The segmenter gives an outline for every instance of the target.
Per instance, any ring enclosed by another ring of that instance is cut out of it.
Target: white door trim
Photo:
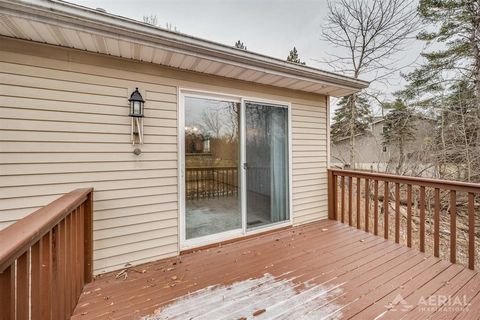
[[[293,221],[292,174],[292,126],[291,103],[287,102],[248,96],[226,94],[222,92],[215,92],[186,88],[178,87],[177,97],[178,111],[178,184],[179,228],[179,251],[216,243],[233,239],[246,235],[258,233],[276,229],[292,225]],[[185,96],[235,102],[240,103],[240,121],[239,125],[240,137],[240,169],[241,175],[240,184],[241,204],[242,224],[241,228],[202,237],[186,240],[185,193],[185,163],[184,159],[185,153]],[[289,220],[258,227],[247,230],[246,207],[246,174],[243,165],[245,161],[245,101],[271,104],[288,108],[288,130],[289,168],[288,172],[289,188]]]

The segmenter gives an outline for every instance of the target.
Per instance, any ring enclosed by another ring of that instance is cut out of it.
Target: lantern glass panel
[[[137,116],[141,115],[140,105],[140,101],[133,101],[133,114]]]

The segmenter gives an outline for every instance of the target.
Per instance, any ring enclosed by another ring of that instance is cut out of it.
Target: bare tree
[[[179,30],[176,26],[171,23],[166,23],[166,29],[170,31],[179,32]]]
[[[149,24],[154,25],[152,26],[157,26],[158,24],[158,16],[154,15],[151,15],[147,16],[143,16],[143,22]]]
[[[418,20],[413,0],[341,0],[333,4],[329,2],[328,7],[329,12],[326,24],[322,32],[323,38],[342,52],[337,54],[331,54],[332,58],[328,63],[337,71],[348,73],[356,79],[367,73],[379,73],[383,70],[387,74],[392,63],[391,58],[402,49],[406,42],[416,30]],[[355,167],[355,125],[357,101],[357,96],[355,93],[350,100],[351,113],[350,140],[350,164]],[[378,79],[377,75],[374,80]]]
[[[150,15],[148,16],[143,16],[143,22],[154,26],[159,26],[158,17],[157,15]],[[179,32],[178,28],[174,25],[172,23],[168,23],[168,21],[165,25],[165,29],[169,30],[170,31]]]
[[[221,112],[221,108],[208,108],[203,111],[201,116],[202,122],[202,126],[204,126],[203,130],[210,133],[214,138],[221,138],[222,134],[222,130],[224,126],[220,112]]]

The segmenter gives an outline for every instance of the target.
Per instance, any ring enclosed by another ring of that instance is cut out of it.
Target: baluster
[[[400,184],[396,182],[395,187],[395,242],[399,244],[400,232]]]
[[[28,249],[25,253],[20,256],[17,260],[17,266],[16,289],[17,293],[16,298],[16,319],[18,320],[29,319],[29,304],[30,292],[29,288],[30,284],[30,253]]]
[[[419,202],[420,208],[420,232],[419,230],[420,236],[420,244],[419,242],[420,250],[421,252],[425,252],[425,187],[421,185],[420,190],[420,204]]]
[[[388,226],[389,218],[389,185],[388,181],[384,181],[384,199],[383,203],[384,211],[384,238],[387,239],[388,239],[389,235],[389,224]]]
[[[333,206],[334,210],[334,216],[335,220],[338,220],[338,182],[338,178],[336,174],[333,174],[333,196],[334,202]]]
[[[189,174],[187,169],[185,172],[184,180],[185,190],[186,199],[188,200],[189,195],[188,174]]]
[[[79,282],[79,272],[78,267],[79,263],[78,254],[78,219],[80,208],[78,207],[73,211],[72,218],[72,225],[73,239],[72,243],[73,247],[72,252],[73,250],[73,256],[74,278],[74,291],[73,295],[76,301],[76,297],[77,298],[79,294],[79,290],[78,289],[80,285]],[[74,306],[75,308],[75,303]]]
[[[79,219],[80,220],[79,229],[80,240],[79,245],[79,256],[80,260],[79,264],[81,268],[85,265],[85,258],[83,253],[85,252],[85,244],[83,240],[82,235],[84,235],[85,231],[84,232],[85,224],[85,213],[86,207],[84,203],[80,208],[80,212]],[[80,282],[83,288],[86,282],[85,277],[85,272],[80,271]]]
[[[468,247],[469,245],[468,252],[469,252],[468,257],[468,264],[470,269],[474,271],[475,257],[475,217],[474,200],[475,196],[473,193],[469,193],[468,196],[468,229],[469,233],[468,238]]]
[[[82,275],[81,265],[82,267],[81,260],[81,245],[82,239],[81,234],[81,213],[80,215],[83,205],[83,204],[77,209],[76,216],[76,250],[77,280],[77,297],[79,297],[82,291],[83,286],[82,282],[81,273]]]
[[[31,320],[41,319],[41,310],[40,306],[41,302],[41,294],[40,290],[41,276],[41,270],[42,266],[41,259],[41,244],[40,246],[41,239],[31,247]]]
[[[70,269],[71,273],[69,278],[70,286],[70,304],[69,315],[73,311],[75,307],[76,297],[76,278],[77,274],[76,269],[76,254],[75,247],[76,249],[75,242],[76,238],[75,237],[75,220],[76,208],[70,214],[70,243],[69,250],[68,255],[69,253]]]
[[[457,216],[456,207],[456,191],[451,189],[450,194],[450,260],[452,263],[456,263],[456,214]]]
[[[348,201],[349,199],[348,207],[348,211],[349,225],[352,226],[352,215],[353,197],[353,179],[352,177],[348,177],[349,183],[348,188],[349,188],[348,192],[349,194]]]
[[[69,258],[67,252],[68,248],[68,244],[67,240],[68,230],[67,216],[61,223],[62,226],[61,231],[61,237],[59,246],[61,251],[61,261],[62,287],[61,285],[62,294],[63,308],[61,309],[62,319],[68,314],[68,309],[67,307],[69,303],[69,289],[68,287],[69,283],[68,279],[69,273],[69,262],[68,264]]]
[[[361,190],[361,179],[357,177],[356,181],[357,189],[356,194],[357,192],[356,210],[356,218],[357,222],[356,223],[357,229],[361,229],[360,210]]]
[[[341,222],[344,223],[345,221],[345,176],[341,176]]]
[[[214,167],[212,170],[213,186],[213,198],[215,198],[217,192],[218,186],[218,180],[215,175],[219,173]]]
[[[55,228],[41,238],[40,243],[40,247],[41,265],[40,274],[41,272],[40,281],[40,287],[41,307],[40,305],[41,313],[40,319],[48,319],[52,318],[53,311],[52,310],[52,289],[55,285],[54,281],[57,279],[53,277],[53,255],[57,249],[52,246],[54,245],[53,241],[54,233],[59,230]]]
[[[70,314],[71,302],[72,298],[71,297],[72,290],[71,285],[72,283],[71,278],[73,275],[72,269],[71,252],[71,213],[65,217],[65,312],[67,315]]]
[[[435,257],[439,257],[439,232],[440,212],[440,190],[439,188],[435,188],[434,197],[434,203],[435,201],[434,210],[434,255]]]
[[[226,194],[228,198],[230,192],[229,179],[231,169],[226,169],[226,175],[227,173],[226,180],[226,186],[227,194]]]
[[[238,194],[238,181],[237,183],[238,177],[238,170],[236,169],[233,170],[233,174],[232,178],[233,180],[232,182],[233,186],[233,190],[232,195],[234,195]]]
[[[93,281],[93,192],[90,192],[87,197],[85,204],[84,217],[84,230],[83,228],[84,234],[84,262],[85,282],[89,282]]]
[[[202,168],[201,173],[200,181],[201,183],[201,190],[203,197],[203,198],[207,198],[210,199],[211,195],[210,190],[209,171],[209,169],[205,169],[204,171]]]
[[[370,181],[367,177],[365,180],[365,231],[368,232],[369,232],[369,208],[370,210],[369,203],[369,181]]]
[[[412,246],[412,185],[408,183],[407,188],[407,246],[410,247]]]
[[[379,189],[379,185],[378,180],[375,180],[374,183],[374,234],[377,235],[378,235],[378,201]]]
[[[57,319],[61,319],[60,312],[60,306],[62,305],[59,294],[63,289],[61,285],[61,267],[60,260],[61,262],[60,244],[61,240],[60,234],[61,224],[59,223],[53,228],[52,233],[52,298],[51,302],[52,310],[52,318]]]
[[[196,198],[198,201],[199,197],[199,191],[200,193],[199,186],[199,175],[201,174],[200,170],[195,170],[196,186]]]
[[[15,268],[14,264],[6,268],[0,275],[0,320],[6,320],[15,319]]]
[[[70,278],[70,307],[70,314],[74,310],[75,306],[76,296],[76,283],[77,279],[76,260],[76,231],[75,220],[76,208],[70,214],[70,248],[69,246],[70,265],[71,274],[69,278]]]

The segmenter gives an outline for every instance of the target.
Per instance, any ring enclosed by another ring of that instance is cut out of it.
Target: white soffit
[[[0,0],[0,35],[110,55],[164,65],[176,68],[278,87],[339,97],[360,91],[368,86],[368,82],[359,80],[261,55],[159,28],[140,22],[57,0]]]

